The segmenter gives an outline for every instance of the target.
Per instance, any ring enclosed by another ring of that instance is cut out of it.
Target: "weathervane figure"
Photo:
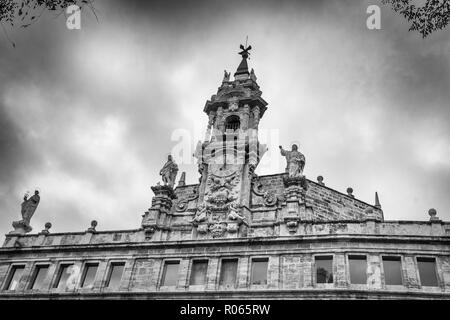
[[[238,53],[245,59],[247,59],[248,58],[250,54],[249,50],[253,49],[252,48],[252,46],[250,45],[245,48],[241,43],[240,48],[242,51]]]

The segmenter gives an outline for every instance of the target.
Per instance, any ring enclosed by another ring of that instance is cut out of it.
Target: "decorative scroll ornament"
[[[175,209],[178,212],[185,212],[188,207],[189,202],[194,201],[197,199],[198,199],[198,193],[197,189],[194,189],[194,194],[190,196],[187,198],[181,200],[176,204]]]
[[[264,187],[260,181],[258,176],[254,175],[253,179],[252,180],[252,191],[258,196],[262,197],[264,202],[265,207],[266,206],[273,206],[277,204],[278,198],[278,197],[271,192],[267,191]]]

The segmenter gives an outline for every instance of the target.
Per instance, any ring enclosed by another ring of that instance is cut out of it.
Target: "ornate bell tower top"
[[[246,48],[242,45],[240,45],[242,59],[234,75],[234,80],[230,79],[230,73],[225,70],[223,80],[221,85],[218,89],[217,94],[213,95],[206,103],[203,111],[208,114],[211,119],[225,110],[229,110],[233,111],[245,106],[247,106],[252,109],[258,106],[258,117],[261,118],[267,108],[267,103],[261,96],[262,93],[256,81],[257,79],[253,69],[249,72],[247,60],[250,54],[251,46]]]

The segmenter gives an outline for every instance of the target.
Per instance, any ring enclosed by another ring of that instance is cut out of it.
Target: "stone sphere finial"
[[[353,197],[354,197],[353,192],[353,190],[350,186],[349,188],[348,186],[347,191],[348,196]]]
[[[438,221],[440,220],[438,216],[437,218],[437,210],[433,208],[431,208],[428,211],[429,216],[430,214],[430,220],[433,221]]]
[[[432,208],[428,210],[428,215],[429,213],[430,217],[434,217],[438,214],[437,213],[436,209]]]
[[[87,232],[96,232],[96,229],[95,229],[97,225],[98,224],[96,220],[92,220],[91,223],[91,227],[88,228]]]
[[[52,225],[50,222],[46,222],[48,223],[45,223],[45,229],[40,232],[40,234],[48,235],[50,233],[49,229],[53,226]]]
[[[323,176],[319,175],[317,178],[317,180],[320,185],[325,185],[323,182]]]

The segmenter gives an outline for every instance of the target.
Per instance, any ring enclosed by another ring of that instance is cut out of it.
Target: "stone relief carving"
[[[252,190],[254,194],[263,198],[263,202],[265,206],[272,206],[276,205],[278,201],[278,197],[272,192],[270,192],[264,188],[264,187],[257,176],[255,175],[252,180]]]
[[[238,105],[239,99],[236,97],[232,97],[228,99],[228,107],[230,111],[234,111],[238,109]]]
[[[237,199],[237,192],[236,187],[240,181],[239,177],[238,172],[235,172],[229,176],[222,177],[210,174],[208,178],[207,183],[208,190],[206,191],[205,198],[208,203],[210,208],[214,210],[222,210],[226,209],[228,203],[233,201]]]
[[[195,215],[192,221],[194,223],[199,223],[207,220],[208,214],[207,208],[205,204],[203,203],[198,206],[198,207]]]
[[[196,190],[195,188],[194,191],[193,195],[181,200],[176,204],[175,209],[178,212],[183,212],[187,210],[189,203],[189,202],[194,201],[199,197],[197,188]]]
[[[242,220],[246,219],[244,217],[240,215],[240,211],[237,203],[231,203],[229,207],[228,219],[233,220]]]
[[[217,222],[210,225],[209,230],[213,238],[221,237],[224,235],[227,228],[227,224],[223,222]]]

